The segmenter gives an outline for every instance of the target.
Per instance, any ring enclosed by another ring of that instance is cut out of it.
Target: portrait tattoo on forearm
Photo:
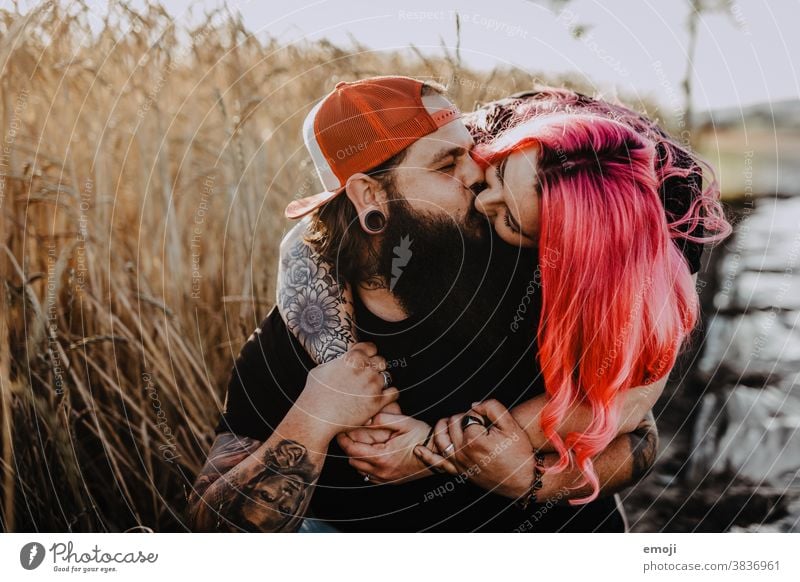
[[[355,325],[347,306],[352,307],[352,302],[348,301],[344,288],[336,279],[330,266],[317,255],[302,238],[298,236],[282,255],[278,281],[278,302],[287,326],[317,363],[323,363],[343,355],[355,341]]]
[[[235,468],[214,485],[215,489],[210,501],[217,517],[214,531],[274,532],[292,532],[297,530],[301,524],[315,484],[321,471],[309,460],[306,448],[301,444],[291,440],[283,440],[273,448],[268,449],[264,455],[263,464],[255,473],[245,476]]]
[[[193,491],[188,500],[190,505],[202,496],[208,487],[222,475],[234,467],[259,448],[263,442],[252,438],[229,433],[221,433],[217,437],[208,455],[207,461],[196,477],[193,487]]]

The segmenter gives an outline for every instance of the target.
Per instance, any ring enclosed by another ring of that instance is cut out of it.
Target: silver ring
[[[465,415],[461,421],[461,427],[462,431],[466,431],[469,426],[476,424],[485,427],[485,425],[482,419],[473,415]]]
[[[371,481],[370,480],[370,478],[369,474],[366,474],[364,477],[364,481],[367,482]]]
[[[444,452],[445,456],[449,456],[454,450],[455,448],[453,443],[451,443],[445,448]]]
[[[392,382],[392,377],[391,375],[388,371],[384,370],[381,373],[383,377],[384,381],[384,389],[385,389],[391,386]]]

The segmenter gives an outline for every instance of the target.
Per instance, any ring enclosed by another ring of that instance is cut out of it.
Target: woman
[[[490,110],[477,122],[475,157],[485,165],[487,188],[476,198],[476,208],[492,220],[498,235],[511,245],[539,247],[542,312],[537,333],[539,354],[547,395],[536,416],[544,440],[538,442],[527,429],[533,448],[553,447],[560,461],[544,470],[560,473],[574,460],[592,491],[586,498],[569,500],[574,504],[595,500],[600,486],[591,460],[624,430],[622,422],[632,389],[655,383],[657,387],[644,399],[648,411],[658,397],[682,344],[697,323],[698,307],[693,278],[685,258],[672,239],[680,238],[699,243],[721,240],[732,230],[722,214],[715,183],[702,192],[698,161],[650,122],[627,109],[590,100],[573,93],[553,89],[495,117]],[[419,447],[414,452],[426,463],[457,474],[460,469],[443,454],[454,449],[447,432],[448,418],[436,425],[435,451]],[[678,219],[666,213],[660,196],[665,186],[676,181],[686,185],[687,209]],[[589,418],[577,430],[567,421],[578,402],[590,410]],[[477,404],[472,414],[498,420],[501,411]],[[531,419],[521,412],[531,401],[511,410],[514,420]],[[521,427],[503,423],[515,435]],[[704,230],[713,234],[698,237]]]
[[[579,501],[588,502],[596,496],[598,484],[591,460],[618,434],[620,394],[629,388],[649,384],[664,377],[673,366],[680,348],[698,321],[698,303],[693,281],[682,253],[671,240],[680,235],[677,226],[702,223],[717,234],[706,238],[682,235],[698,243],[719,240],[731,232],[712,189],[696,196],[684,218],[668,224],[659,195],[659,185],[671,177],[688,177],[693,168],[680,168],[669,154],[660,158],[656,142],[625,124],[601,115],[560,113],[534,116],[522,113],[509,129],[492,141],[478,146],[474,155],[485,163],[488,188],[478,195],[475,207],[493,220],[497,233],[509,244],[534,246],[570,260],[549,262],[541,272],[542,316],[538,331],[539,356],[549,399],[540,417],[542,430],[561,457],[553,472],[567,468],[571,453],[595,493]],[[594,419],[586,431],[569,433],[564,439],[556,430],[574,399],[590,404]]]

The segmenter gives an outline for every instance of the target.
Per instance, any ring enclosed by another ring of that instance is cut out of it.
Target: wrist
[[[430,426],[425,439],[417,444],[416,446],[420,446],[425,448],[434,453],[438,453],[438,452],[433,441],[434,427]],[[434,475],[443,473],[444,471],[430,465],[421,458],[415,455],[415,457],[420,465],[421,466],[427,469],[426,475]]]
[[[520,509],[527,509],[529,505],[539,503],[544,497],[541,492],[544,485],[545,456],[541,452],[534,450],[532,457],[532,468],[530,472],[531,476],[527,486],[520,496],[517,499],[515,503]]]
[[[551,500],[555,500],[568,499],[574,497],[574,493],[572,493],[570,487],[574,487],[576,483],[569,480],[574,478],[571,470],[569,469],[556,473],[545,471],[550,467],[559,463],[559,455],[555,453],[543,454],[543,475],[541,479],[541,487],[536,494],[536,502],[541,504]]]
[[[316,413],[310,408],[303,407],[299,399],[289,411],[281,424],[283,428],[302,434],[311,443],[327,446],[335,437],[338,433],[346,429],[324,419],[322,415]]]

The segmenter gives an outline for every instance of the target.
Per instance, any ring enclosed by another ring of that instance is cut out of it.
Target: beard
[[[493,348],[507,334],[507,324],[493,320],[499,313],[497,307],[508,287],[507,269],[508,253],[498,252],[498,246],[492,238],[487,219],[471,207],[465,218],[459,221],[448,215],[435,215],[414,210],[404,197],[395,197],[391,204],[391,214],[384,231],[376,259],[376,273],[388,283],[390,290],[408,315],[415,321],[424,321],[435,333],[461,344],[464,339],[481,348]]]

